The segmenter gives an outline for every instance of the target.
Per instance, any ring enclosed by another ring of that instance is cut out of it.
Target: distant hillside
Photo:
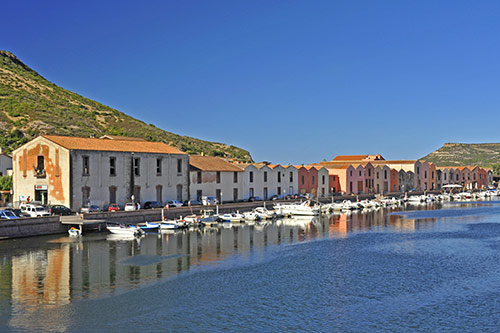
[[[225,157],[244,162],[252,162],[249,152],[238,147],[196,139],[171,133],[133,118],[123,113],[64,89],[48,81],[20,61],[16,56],[9,52],[0,50],[0,145],[5,151],[9,152],[40,134],[49,134],[87,137],[91,135],[99,136],[107,134],[142,138],[151,141],[160,141],[176,147],[190,154],[201,154]]]
[[[467,144],[459,143],[446,143],[444,146],[422,158],[423,159],[434,163],[439,166],[455,166],[478,165],[484,167],[492,167],[496,164],[500,163],[500,143]]]

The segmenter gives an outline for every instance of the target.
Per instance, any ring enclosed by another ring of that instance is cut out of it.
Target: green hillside
[[[151,141],[160,141],[176,147],[190,154],[201,154],[225,157],[244,162],[252,162],[249,152],[240,148],[224,144],[205,141],[168,132],[133,118],[123,113],[64,89],[48,81],[20,61],[16,56],[9,52],[0,50],[0,146],[8,153],[22,144],[41,134],[47,134],[77,136],[87,137],[91,135],[99,136],[104,135],[118,135],[142,138]]]
[[[494,167],[500,163],[500,143],[467,144],[461,143],[447,143],[442,147],[422,158],[423,159],[434,163],[439,166],[460,166],[477,165],[483,167]]]

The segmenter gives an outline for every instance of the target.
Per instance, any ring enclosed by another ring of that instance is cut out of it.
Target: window
[[[290,182],[293,182],[293,172],[290,172]]]
[[[424,178],[427,178],[427,171],[424,171]]]
[[[280,183],[281,181],[281,172],[278,172],[277,175],[277,182]]]
[[[264,172],[264,182],[267,182],[267,172]]]
[[[249,173],[249,182],[252,183],[253,181],[253,173],[251,170]]]
[[[249,188],[249,197],[254,197],[254,188]]]
[[[156,172],[157,176],[161,176],[162,174],[162,158],[157,158],[156,161]],[[160,201],[160,202],[162,201],[158,200],[156,201]]]
[[[322,184],[325,185],[325,177],[323,174],[322,179]],[[323,194],[323,196],[324,196],[324,195]]]
[[[416,171],[418,172],[416,172],[418,176],[419,174],[419,168],[418,166]]]
[[[384,170],[384,179],[387,179],[387,170]]]
[[[109,203],[116,203],[116,195],[117,187],[115,186],[110,186],[109,189]]]
[[[82,164],[83,168],[82,173],[83,176],[88,176],[89,174],[89,156],[82,156]]]
[[[376,179],[379,179],[379,172],[377,172],[376,175]]]
[[[216,183],[218,183],[218,185],[221,181],[221,175],[220,171],[217,171],[216,174]]]
[[[350,170],[350,175],[352,178],[352,170]]]
[[[134,158],[134,175],[136,176],[140,176],[140,158]]]
[[[40,170],[44,170],[44,156],[38,156],[37,159],[37,168],[35,169]]]
[[[304,185],[305,181],[304,176],[303,174],[301,177],[301,184]]]
[[[116,159],[115,157],[111,157],[109,158],[110,176],[116,176]],[[115,203],[115,201],[110,201],[111,203]]]
[[[361,178],[362,174],[361,169],[359,172],[359,175]]]
[[[182,159],[177,159],[177,172],[179,175],[182,174]]]
[[[197,183],[200,184],[202,183],[202,173],[203,172],[199,171],[197,173]]]
[[[238,190],[239,189],[235,188],[233,190],[233,201],[236,201],[234,202],[238,201]]]
[[[312,176],[312,185],[316,184],[315,183],[315,176]]]
[[[431,174],[431,178],[434,179],[434,171],[432,171]]]
[[[448,174],[444,173],[444,179],[446,182],[447,175]]]
[[[233,175],[233,181],[234,183],[238,183],[238,172],[234,172]]]
[[[371,169],[368,169],[368,176],[371,177]]]
[[[41,156],[37,156],[37,165],[35,169],[35,177],[40,178],[45,178],[46,176],[45,170],[44,167],[44,156],[40,155]]]

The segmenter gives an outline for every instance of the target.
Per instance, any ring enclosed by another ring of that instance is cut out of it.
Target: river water
[[[325,332],[422,331],[499,331],[500,324],[500,201],[491,201],[412,207],[399,210],[380,209],[367,212],[333,215],[319,219],[282,220],[251,225],[225,225],[219,228],[148,235],[139,240],[115,238],[104,233],[90,233],[76,239],[61,235],[0,241],[0,331],[217,331],[321,331]]]

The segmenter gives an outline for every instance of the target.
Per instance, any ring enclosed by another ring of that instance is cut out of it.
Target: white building
[[[238,201],[244,198],[243,183],[243,169],[232,164],[218,157],[206,156],[198,156],[192,155],[190,158],[190,198],[193,200],[200,200],[204,196],[208,196],[216,198],[219,203],[230,201]]]
[[[13,173],[14,201],[23,201],[29,198],[51,204],[62,204],[77,210],[82,206],[90,203],[102,206],[112,203],[124,204],[131,201],[140,202],[151,200],[163,202],[176,199],[181,201],[187,199],[189,179],[188,170],[188,155],[175,148],[159,142],[149,142],[142,140],[129,138],[125,140],[102,138],[102,139],[45,135],[40,136],[15,150],[13,154]]]

